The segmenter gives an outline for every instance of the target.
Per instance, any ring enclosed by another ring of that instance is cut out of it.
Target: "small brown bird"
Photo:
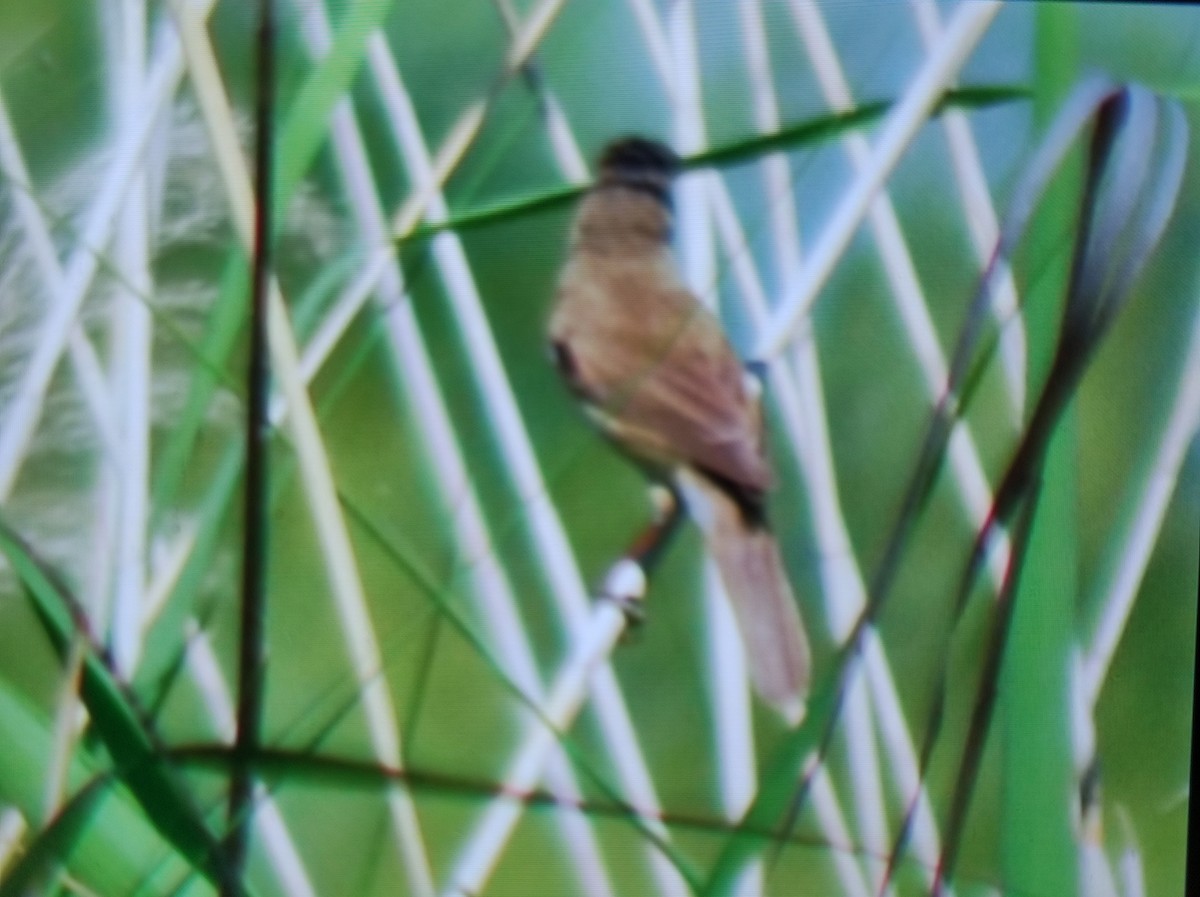
[[[776,544],[765,517],[765,495],[773,480],[765,449],[757,385],[744,370],[715,318],[682,283],[670,246],[673,215],[670,188],[680,162],[667,146],[635,136],[610,143],[600,158],[598,180],[578,210],[547,331],[553,358],[562,376],[609,438],[683,498],[690,515],[701,528],[733,604],[754,685],[761,696],[792,723],[803,717],[811,666],[809,647]]]

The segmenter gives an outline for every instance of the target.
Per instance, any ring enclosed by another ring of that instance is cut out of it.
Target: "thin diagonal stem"
[[[960,110],[947,108],[941,117],[962,202],[965,222],[980,265],[986,265],[999,234],[999,223],[990,195],[977,144],[967,115]],[[1025,410],[1027,343],[1016,287],[1011,270],[1005,265],[997,273],[992,284],[992,310],[1001,331],[999,348],[1014,424],[1019,426]],[[932,49],[940,38],[942,29],[936,4],[931,0],[910,0],[925,49]]]
[[[948,366],[897,214],[888,192],[882,188],[867,210],[867,219],[891,288],[891,297],[902,322],[913,355],[922,372],[926,394],[935,405],[944,389],[948,373]],[[817,5],[813,0],[792,0],[789,4],[810,55],[824,95],[833,111],[845,113],[853,109],[854,100]],[[980,525],[987,513],[991,498],[988,484],[974,439],[963,422],[957,422],[949,437],[948,455],[958,494],[972,526]],[[857,175],[867,175],[871,162],[871,149],[866,138],[859,132],[846,134],[843,145]],[[1003,557],[998,554],[991,571],[997,589],[1003,577]],[[1019,375],[1023,393],[1023,369]],[[1009,382],[1009,395],[1015,390]]]

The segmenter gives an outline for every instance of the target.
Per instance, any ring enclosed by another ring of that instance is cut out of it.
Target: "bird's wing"
[[[550,336],[561,369],[575,390],[591,402],[612,437],[634,452],[656,461],[685,462],[756,491],[766,490],[772,479],[764,454],[760,411],[757,400],[747,391],[743,368],[715,320],[685,289],[660,290],[650,297],[632,290],[619,290],[642,303],[641,314],[603,314],[603,297],[575,295],[575,315],[558,317],[556,321],[578,321],[578,328],[552,322]],[[579,321],[580,311],[591,320]]]
[[[705,312],[692,317],[679,336],[656,363],[651,363],[645,377],[630,391],[626,405],[616,416],[660,433],[670,445],[684,447],[683,459],[695,466],[753,490],[765,490],[770,486],[771,476],[764,452],[759,402],[747,392],[744,369],[714,319]]]

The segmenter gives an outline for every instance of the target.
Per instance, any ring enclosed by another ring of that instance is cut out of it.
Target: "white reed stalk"
[[[53,297],[32,355],[14,397],[6,410],[3,426],[0,430],[0,502],[7,498],[18,474],[42,410],[44,397],[54,370],[76,324],[76,318],[114,227],[119,206],[138,167],[154,122],[167,106],[183,73],[183,58],[179,42],[172,36],[158,43],[159,49],[147,75],[141,101],[142,114],[134,127],[123,130],[115,142],[105,180],[98,187],[96,199],[85,218],[78,244],[66,266],[63,288]],[[205,14],[215,0],[199,0],[198,12]]]
[[[34,188],[1,91],[0,92],[0,174],[9,187],[16,218],[28,243],[30,253],[42,279],[45,295],[51,298],[62,295],[65,289],[65,276],[44,215],[34,196]],[[105,459],[114,459],[118,453],[118,442],[111,397],[107,390],[102,366],[90,341],[77,323],[70,332],[68,346],[76,383],[91,415]]]
[[[813,775],[811,790],[812,808],[820,823],[823,835],[831,846],[830,860],[841,887],[839,897],[870,897],[874,892],[863,874],[863,868],[855,855],[854,846],[857,842],[851,837],[830,779],[827,765],[823,765]]]
[[[807,484],[817,528],[828,615],[836,642],[842,642],[865,603],[863,585],[855,564],[838,501],[816,362],[809,340],[802,340],[798,347],[800,372],[807,370],[808,401],[801,401],[786,365],[775,365],[769,371],[788,434]],[[854,682],[847,698],[846,732],[858,813],[867,843],[878,841],[886,845],[886,828],[879,814],[883,803],[870,716],[865,709],[865,695]],[[762,326],[768,304],[735,213],[721,179],[712,178],[710,195],[718,230],[755,326]],[[898,766],[894,777],[917,783],[915,754],[904,727],[890,733],[892,750],[907,749],[889,760]],[[876,692],[897,701],[895,689],[883,652],[877,644],[867,668],[871,681],[878,680]],[[923,856],[936,857],[936,829],[923,796],[919,808],[917,848]],[[784,231],[775,235],[776,255],[785,265],[799,264],[798,244]],[[797,277],[797,267],[786,267],[780,277],[785,284]],[[773,97],[756,97],[759,110],[773,108]],[[779,194],[790,207],[791,183],[785,167],[786,192]],[[889,719],[903,719],[896,702],[889,710]],[[769,119],[759,126],[769,129]],[[760,72],[767,67],[759,61]],[[764,80],[756,80],[762,90]],[[792,233],[797,233],[793,218]]]
[[[82,601],[94,618],[103,620],[113,555],[111,540],[112,480],[119,453],[112,404],[107,390],[103,369],[81,327],[76,323],[71,327],[69,342],[75,377],[91,413],[102,449],[99,485],[94,496],[95,510]],[[65,278],[46,221],[36,201],[25,161],[3,99],[0,94],[0,167],[14,188],[10,194],[33,260],[41,275],[45,297],[51,302],[65,292]],[[60,688],[60,699],[56,708],[55,753],[61,760],[47,764],[44,807],[55,806],[65,782],[65,765],[74,746],[75,728],[83,713],[76,692]],[[63,682],[75,683],[77,668],[67,664]]]
[[[130,183],[113,242],[114,261],[121,275],[117,288],[113,313],[112,390],[121,445],[116,458],[116,519],[114,577],[112,584],[111,617],[107,622],[115,670],[125,679],[131,678],[141,651],[141,624],[146,576],[146,524],[148,516],[150,385],[152,326],[146,300],[152,293],[150,266],[148,168],[163,161],[148,154]],[[145,77],[146,11],[143,0],[129,0],[119,6],[121,23],[118,45],[116,119],[121,130],[136,128],[141,105],[140,89]]]
[[[745,672],[746,664],[743,647],[737,639],[738,625],[714,562],[709,558],[704,565],[704,618],[709,665],[707,679],[713,705],[714,722],[712,736],[715,745],[717,788],[725,818],[734,821],[741,819],[753,801],[758,785],[751,698]],[[733,894],[756,894],[762,891],[762,863],[748,863],[740,886]]]
[[[1145,897],[1146,891],[1144,876],[1144,865],[1141,852],[1130,820],[1123,808],[1117,808],[1121,823],[1123,844],[1117,863],[1117,871],[1122,897]]]
[[[423,166],[432,169],[432,176],[421,179],[415,192],[409,197],[394,216],[392,229],[396,238],[405,237],[441,196],[440,187],[479,133],[487,110],[487,101],[479,100],[467,107],[453,126],[436,159]],[[507,53],[504,74],[509,75],[525,64],[563,6],[566,0],[543,0],[522,26],[517,29]],[[382,42],[384,50],[390,54],[382,35],[376,34],[369,40],[369,46],[376,46]],[[445,220],[447,215],[434,213],[431,217]]]
[[[828,613],[836,643],[843,640],[865,603],[865,588],[857,571],[837,496],[816,362],[808,340],[801,340],[798,349],[801,372],[808,366],[810,396],[803,422],[800,416],[801,403],[785,364],[771,366],[769,372],[787,432],[808,484],[818,535]],[[718,229],[755,325],[761,327],[766,315],[767,302],[722,179],[710,179],[710,194]],[[918,782],[915,753],[904,724],[891,674],[876,636],[871,632],[866,668],[876,696],[889,696],[892,703],[884,712],[889,746],[896,779],[909,785],[903,793],[911,795]],[[854,780],[859,808],[882,805],[874,747],[869,714],[860,711],[847,713],[847,733],[855,770]],[[913,845],[920,856],[930,858],[930,869],[937,855],[937,833],[925,792],[920,793]],[[798,276],[799,247],[793,212],[792,234],[782,231],[775,233],[776,254],[785,267],[780,279],[786,284]],[[656,36],[656,18],[641,18],[650,50],[666,41]],[[770,94],[758,94],[756,108],[770,112],[774,104]],[[790,205],[791,183],[785,168],[786,189],[770,193]],[[847,701],[861,704],[865,696],[853,683]],[[755,81],[760,90],[771,86],[761,75]],[[757,63],[759,73],[768,71],[764,60]],[[887,830],[877,821],[876,831]],[[769,118],[760,127],[769,127]],[[877,808],[870,811],[878,819]]]
[[[856,819],[867,854],[864,858],[876,888],[882,880],[879,860],[890,848],[889,828],[881,813],[886,803],[880,777],[876,743],[876,725],[886,747],[884,758],[905,802],[920,788],[919,812],[912,848],[931,870],[937,858],[937,829],[918,773],[917,757],[903,713],[890,664],[876,630],[872,627],[864,637],[861,674],[854,671],[847,692],[844,724],[851,786],[855,802]],[[793,357],[797,413],[811,437],[802,448],[801,465],[813,504],[827,619],[836,644],[843,644],[866,605],[866,589],[852,551],[841,510],[826,425],[826,416],[815,343],[807,337],[798,341]]]
[[[676,107],[675,84],[672,62],[673,55],[665,31],[661,28],[657,10],[652,0],[629,0],[629,5],[636,19],[643,39],[647,41],[651,59],[659,73],[659,82],[666,94],[672,108]]]
[[[313,335],[305,346],[302,354],[300,370],[305,382],[310,382],[320,370],[357,316],[370,300],[387,267],[395,260],[395,249],[386,240],[377,244],[366,244],[377,246],[366,253],[362,267],[319,323]],[[286,412],[281,397],[276,396],[271,411],[272,419],[282,420]]]
[[[589,179],[588,167],[567,119],[561,103],[553,93],[546,90],[543,94],[546,105],[546,125],[554,156],[558,163],[560,170],[569,183],[577,185],[584,185]]]
[[[395,239],[402,239],[427,215],[431,206],[441,194],[441,188],[480,132],[487,108],[486,100],[479,100],[467,107],[453,125],[437,154],[428,161],[429,176],[422,180],[393,216],[391,229]],[[368,41],[369,58],[374,59],[376,46],[381,44],[390,58],[390,51],[382,35],[375,34]],[[395,80],[399,81],[398,71]]]
[[[883,743],[895,791],[907,801],[916,799],[909,841],[912,854],[920,863],[927,883],[932,882],[940,850],[940,834],[928,791],[923,782],[909,729],[882,642],[874,626],[865,633],[862,650],[872,709],[876,716],[879,734]],[[943,887],[945,897],[953,897],[954,889],[948,884]]]
[[[169,599],[186,565],[196,541],[198,529],[194,521],[189,519],[180,524],[179,530],[173,539],[163,539],[152,551],[151,569],[144,602],[143,630],[148,630]]]
[[[909,844],[931,883],[940,849],[940,837],[928,794],[921,781],[917,757],[885,648],[873,626],[863,636],[861,663],[875,723],[863,711],[862,678],[855,672],[847,690],[845,720],[847,755],[852,771],[851,784],[855,789],[856,812],[864,839],[878,840],[888,829],[877,818],[877,809],[863,804],[874,794],[881,795],[874,732],[881,738],[894,791],[906,802],[916,795],[916,807]],[[772,366],[772,383],[779,396],[779,407],[790,407],[793,428],[801,417],[811,436],[801,447],[801,464],[813,506],[827,616],[835,643],[842,643],[865,606],[865,586],[851,550],[836,491],[828,439],[824,429],[825,414],[815,352],[806,350],[811,339],[801,338],[794,356],[796,385],[783,375],[784,363]],[[873,856],[864,860],[874,867]]]
[[[112,581],[116,558],[116,534],[119,511],[120,446],[114,442],[113,453],[101,458],[96,470],[95,485],[90,494],[92,514],[88,520],[88,551],[81,574],[81,604],[99,628],[101,637],[106,634],[111,615]],[[67,789],[71,759],[88,718],[88,711],[80,697],[80,674],[86,654],[84,635],[74,632],[64,656],[59,678],[50,745],[45,767],[46,779],[43,788],[42,821],[48,823],[58,811]],[[105,67],[109,118],[115,121],[114,130],[119,134],[122,124],[122,98],[121,33],[124,24],[119,11],[110,8],[107,15],[100,16],[101,44],[108,63]],[[119,440],[116,398],[109,389],[108,374],[97,360],[98,388],[108,394],[107,410],[110,416],[103,426]],[[76,321],[71,334],[82,334],[82,326]]]
[[[526,63],[551,26],[565,4],[565,0],[542,0],[519,28],[510,43],[506,57],[506,72],[514,72]]]
[[[47,823],[57,815],[67,792],[70,766],[80,732],[88,716],[79,698],[80,675],[87,649],[85,634],[73,633],[65,652],[59,677],[42,794],[41,819]],[[92,552],[82,573],[84,605],[104,627],[108,621],[110,575],[113,569],[112,533],[119,510],[120,452],[101,459],[94,493],[95,509],[90,528]],[[115,110],[116,128],[118,134],[123,126],[123,107],[129,85],[123,78],[123,65],[117,61],[124,58],[123,32],[128,24],[127,17],[111,10],[109,15],[100,17],[102,36],[101,44],[111,63],[106,67],[108,94]],[[44,251],[54,257],[42,264],[57,273],[57,256],[48,246]]]
[[[881,184],[878,194],[868,205],[868,218],[891,289],[893,300],[915,358],[923,374],[926,392],[933,406],[941,400],[947,383],[948,367],[897,216],[886,189]],[[818,7],[812,0],[791,0],[789,5],[827,103],[834,112],[851,112],[856,104]],[[975,532],[983,526],[991,507],[992,495],[976,447],[965,424],[961,420],[955,423],[946,451],[960,499]],[[842,141],[857,176],[868,176],[872,154],[868,142],[860,132],[848,133]],[[989,554],[989,569],[997,592],[1001,589],[1007,564],[1007,538],[1000,539],[1000,547]],[[1018,371],[1022,396],[1025,371]],[[995,238],[986,253],[994,249]]]
[[[1002,5],[998,0],[979,0],[959,4],[937,47],[928,55],[899,102],[888,115],[882,126],[872,154],[870,166],[858,177],[825,227],[809,258],[800,282],[773,313],[770,323],[761,335],[753,357],[766,361],[774,357],[793,336],[797,323],[808,311],[858,227],[871,202],[957,71],[966,60]]]
[[[77,323],[68,338],[69,359],[72,365],[75,382],[88,408],[95,426],[97,439],[104,458],[110,462],[118,456],[120,450],[113,396],[108,388],[103,367],[93,345],[81,325]],[[61,287],[63,272],[56,262],[57,277],[54,282]],[[49,295],[56,295],[57,291],[52,288],[47,291]]]
[[[777,151],[764,155],[759,161],[763,182],[763,195],[768,198],[767,215],[774,259],[776,294],[783,293],[801,269],[801,237],[794,195],[792,174],[786,153]],[[780,121],[762,9],[761,0],[739,0],[738,6],[743,46],[751,92],[754,124],[762,134],[779,130]]]
[[[457,235],[445,231],[433,237],[430,248],[467,347],[466,352],[491,427],[499,445],[502,458],[528,515],[535,556],[546,577],[565,630],[578,640],[590,624],[589,599],[560,520],[550,500],[491,333],[469,264]],[[592,680],[592,700],[607,750],[627,801],[647,814],[646,824],[652,826],[660,838],[669,836],[658,818],[660,805],[612,668],[603,664]],[[440,190],[441,170],[427,149],[411,101],[385,43],[369,43],[369,64],[376,79],[395,139],[416,186],[416,195],[428,202],[428,221],[435,223],[445,220],[448,210]],[[667,894],[686,894],[686,887],[674,868],[653,850],[650,864],[660,891]]]
[[[45,780],[43,784],[41,818],[47,825],[58,813],[68,792],[71,762],[86,716],[79,698],[80,674],[88,649],[86,638],[82,633],[75,633],[72,637],[62,663],[49,750],[45,764]]]
[[[772,379],[776,382],[795,378],[797,386],[785,385],[781,401],[804,389],[810,399],[793,403],[787,429],[792,441],[792,449],[805,480],[818,540],[817,556],[827,560],[821,563],[827,618],[837,628],[833,633],[837,644],[844,640],[851,623],[839,619],[839,608],[863,603],[863,590],[856,569],[847,577],[834,575],[835,568],[854,564],[836,492],[836,480],[828,444],[828,430],[817,369],[817,349],[812,339],[797,341],[792,371],[782,363]],[[847,696],[844,722],[849,772],[848,780],[854,804],[858,841],[865,848],[862,860],[874,884],[882,881],[884,870],[882,859],[889,843],[875,735],[864,681],[857,676]],[[778,154],[763,161],[764,182],[773,211],[770,217],[778,271],[777,282],[786,285],[797,281],[801,272],[799,233],[787,156]],[[761,7],[759,0],[744,0],[740,4],[746,54],[755,90],[755,124],[765,134],[779,129],[779,120]],[[769,304],[754,297],[758,308],[753,314],[757,326],[762,326]]]
[[[855,562],[838,499],[815,349],[809,337],[797,342],[795,357],[771,366],[768,373],[782,421],[806,485],[817,536],[819,563],[828,622],[834,643],[844,642],[865,604],[865,587]],[[852,787],[862,842],[867,845],[881,840],[880,854],[887,849],[886,824],[879,815],[883,802],[873,724],[865,703],[867,696],[856,679],[849,689],[844,721]],[[732,268],[752,321],[758,326],[766,319],[767,300],[745,249],[745,239],[721,180],[709,182],[720,186],[710,196],[722,240],[731,258]],[[892,675],[880,645],[875,653],[866,653],[868,678],[875,696],[890,695],[896,705],[885,712],[890,719],[903,719]],[[897,767],[892,777],[917,785],[915,752],[906,731],[901,738],[892,733],[887,761]],[[913,842],[923,852],[930,849],[931,864],[936,858],[936,837],[931,847],[928,841]],[[921,823],[921,833],[937,832],[929,817]],[[921,801],[921,812],[928,812],[928,802]]]
[[[1200,311],[1193,316],[1191,336],[1183,364],[1182,375],[1166,427],[1151,464],[1149,475],[1141,486],[1141,494],[1135,514],[1119,541],[1123,547],[1116,566],[1109,578],[1097,591],[1104,593],[1103,610],[1087,650],[1084,665],[1084,690],[1090,707],[1095,707],[1115,651],[1126,625],[1163,522],[1171,497],[1177,485],[1181,466],[1200,429]]]
[[[480,893],[498,861],[525,807],[524,796],[535,787],[548,757],[576,715],[585,697],[593,674],[604,667],[626,624],[625,614],[616,601],[605,600],[595,604],[582,638],[568,657],[541,711],[542,720],[527,736],[503,777],[503,794],[490,802],[456,858],[448,886],[442,893],[443,897],[473,897]],[[619,565],[615,570],[621,579],[630,570]],[[634,568],[639,577],[642,571],[629,561],[624,561]],[[614,591],[625,593],[623,588]]]
[[[711,558],[707,560],[703,579],[709,692],[713,707],[712,717],[717,783],[726,820],[739,820],[754,799],[757,785],[752,719],[748,687],[748,671],[737,623],[731,625],[732,613],[724,586]],[[689,0],[680,0],[672,5],[666,28],[672,54],[674,131],[677,150],[684,155],[693,155],[707,146],[693,5]],[[712,218],[706,199],[708,179],[717,177],[708,171],[683,176],[675,188],[677,242],[683,279],[714,313],[719,299],[713,287],[717,280]],[[751,864],[740,885],[748,895],[761,883],[761,870],[755,871],[757,862]]]
[[[965,220],[981,270],[989,263],[999,236],[999,224],[974,136],[966,113],[956,107],[942,110],[941,118],[964,211]],[[1001,261],[991,286],[991,308],[1000,328],[998,350],[1005,379],[1014,428],[1022,427],[1026,398],[1027,341],[1015,282],[1007,261]],[[942,29],[936,3],[931,0],[910,0],[921,37],[927,50],[931,50],[940,40]]]
[[[375,757],[385,765],[403,769],[399,723],[382,668],[382,659],[315,414],[300,373],[298,352],[286,307],[277,283],[272,279],[268,300],[268,339],[273,370],[290,412],[289,421],[304,490],[328,575],[349,658],[361,687],[362,704]],[[208,130],[237,231],[247,252],[252,251],[253,195],[249,173],[239,147],[232,115],[203,22],[187,0],[173,0],[193,86]],[[433,894],[432,876],[411,794],[398,783],[388,786],[386,796],[399,852],[412,891],[420,897]]]
[[[1115,871],[1104,850],[1103,805],[1097,802],[1083,808],[1083,815],[1079,821],[1078,842],[1079,893],[1092,897],[1120,897]]]
[[[545,124],[556,161],[571,183],[582,185],[588,181],[588,167],[568,122],[564,110],[555,93],[543,84],[539,74],[536,79],[538,98],[543,107],[542,111],[545,119]],[[520,20],[511,0],[495,0],[511,39],[516,40],[521,33]]]
[[[256,829],[262,839],[267,861],[282,892],[292,897],[314,897],[317,893],[272,794],[259,782],[255,789],[253,804]],[[236,720],[233,699],[207,634],[195,620],[189,619],[186,624],[187,636],[186,665],[219,740],[228,746],[233,743],[236,731]]]
[[[512,589],[494,549],[485,518],[472,485],[411,306],[394,252],[389,251],[389,263],[379,279],[378,299],[387,316],[386,323],[400,382],[421,423],[419,432],[426,444],[426,455],[446,508],[452,508],[456,544],[470,565],[471,582],[481,614],[491,632],[497,658],[529,701],[540,704],[544,689],[533,652],[522,625]],[[352,105],[345,99],[336,106],[331,127],[334,154],[365,246],[390,246],[387,224]],[[554,811],[576,869],[580,891],[592,897],[607,897],[613,891],[590,823],[581,812],[569,808],[583,799],[568,758],[560,747],[552,753],[546,779],[550,792],[568,805]],[[307,4],[300,9],[303,34],[315,59],[327,53],[332,39],[324,4]],[[313,359],[312,343],[305,352],[305,359]],[[312,368],[303,371],[306,381],[316,370]]]
[[[1120,897],[1115,878],[1101,843],[1095,840],[1087,839],[1082,844],[1080,848],[1079,881],[1079,893],[1092,897]]]
[[[1077,781],[1081,780],[1096,757],[1096,738],[1093,708],[1085,689],[1083,676],[1084,668],[1083,653],[1076,643],[1070,650],[1069,709],[1070,714],[1069,729],[1071,734],[1073,771]]]
[[[11,864],[18,851],[27,830],[26,822],[20,811],[11,806],[5,806],[0,812],[0,877]]]

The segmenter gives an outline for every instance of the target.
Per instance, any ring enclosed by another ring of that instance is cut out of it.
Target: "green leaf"
[[[291,198],[310,166],[317,151],[328,138],[329,118],[335,105],[344,97],[365,56],[367,39],[379,29],[393,4],[392,0],[356,0],[343,14],[329,53],[314,67],[292,103],[278,138],[278,157],[274,194],[275,211],[281,220]]]
[[[1070,661],[1078,580],[1078,528],[1076,517],[1078,462],[1074,412],[1066,411],[1050,441],[1024,569],[1016,590],[1008,653],[1001,674],[1001,718],[997,733],[1001,739],[1000,840],[1002,880],[1008,890],[1033,893],[1077,894],[1077,855],[1072,812],[1077,795],[1071,763]],[[1075,80],[1078,12],[1074,7],[1052,5],[1038,9],[1038,107],[1047,121]],[[1048,338],[1059,330],[1056,322],[1039,328],[1036,313],[1055,314],[1070,280],[1069,254],[1063,254],[1039,278],[1026,303],[1034,316],[1029,325],[1032,352],[1045,359],[1055,346]],[[1069,176],[1054,183],[1032,224],[1030,246],[1053,245],[1043,237],[1071,229],[1078,205],[1079,156],[1067,161]]]
[[[1074,837],[1073,806],[1078,801],[1073,772],[1070,691],[1070,662],[1074,631],[1074,612],[1078,585],[1077,444],[1073,413],[1068,412],[1059,423],[1051,442],[1024,568],[1016,591],[1007,653],[1000,676],[1002,759],[1001,816],[1001,861],[1005,886],[1018,892],[1076,894],[1077,845]]]
[[[65,863],[80,838],[87,833],[95,813],[102,799],[107,794],[108,778],[100,778],[95,780],[73,796],[63,809],[32,843],[18,862],[13,866],[0,884],[0,897],[24,897],[42,883],[56,864]]]
[[[0,517],[0,550],[6,555],[54,646],[61,652],[78,632],[88,638],[88,648],[82,668],[81,696],[97,732],[114,761],[116,775],[126,784],[155,828],[189,860],[196,869],[216,884],[229,878],[222,847],[206,826],[191,796],[170,763],[148,722],[144,720],[134,701],[103,660],[89,632],[87,621],[78,605],[47,565],[40,561],[6,521]]]
[[[834,672],[810,701],[807,715],[800,727],[789,733],[774,753],[770,763],[761,777],[757,795],[735,831],[728,838],[701,893],[705,897],[731,897],[735,894],[745,868],[772,843],[778,843],[778,836],[769,833],[780,831],[789,839],[794,825],[793,815],[807,798],[810,785],[805,769],[808,758],[821,749],[821,742],[848,688],[849,679],[858,663],[857,657],[844,651]]]
[[[365,55],[366,39],[379,27],[392,5],[391,0],[360,0],[345,12],[329,54],[312,69],[289,109],[277,142],[278,159],[273,198],[278,219],[284,218],[287,205],[328,135],[328,123],[334,105],[346,92]],[[198,364],[192,378],[185,408],[175,425],[156,472],[153,492],[156,522],[174,502],[175,494],[188,469],[196,440],[219,382],[210,370]],[[208,327],[200,352],[213,370],[224,370],[239,338],[248,308],[245,300],[249,279],[246,256],[241,246],[231,249],[222,274],[220,293],[210,313]]]
[[[771,134],[757,136],[728,145],[714,148],[683,160],[684,169],[740,164],[756,159],[766,152],[811,146],[867,126],[883,118],[892,107],[894,101],[877,101],[860,105],[850,112],[823,115],[791,125]],[[398,241],[403,245],[448,230],[460,231],[475,227],[492,224],[564,206],[575,200],[588,189],[587,185],[558,188],[531,196],[516,198],[456,215],[444,221],[420,226]],[[947,108],[981,108],[1028,98],[1028,91],[1020,87],[1001,85],[959,89],[947,92],[937,107],[935,114]]]

